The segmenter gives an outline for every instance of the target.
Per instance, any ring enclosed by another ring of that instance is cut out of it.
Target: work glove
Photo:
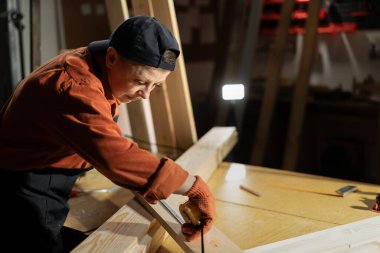
[[[190,189],[186,194],[190,199],[183,205],[193,205],[199,208],[202,214],[202,221],[204,233],[207,233],[211,228],[216,218],[216,211],[214,199],[210,190],[207,184],[198,176],[196,176],[196,180],[193,185]],[[195,226],[190,223],[185,223],[182,227],[182,233],[184,234],[187,241],[191,241],[201,236],[200,226]]]

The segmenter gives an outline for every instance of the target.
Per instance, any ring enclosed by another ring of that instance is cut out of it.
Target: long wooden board
[[[181,53],[178,58],[175,70],[169,75],[166,81],[167,92],[169,97],[169,101],[170,105],[172,118],[174,126],[176,146],[181,149],[185,150],[193,145],[197,139],[197,136],[190,95],[185,65],[177,20],[173,0],[156,0],[152,1],[151,0],[154,16],[172,32],[174,37],[177,39]]]
[[[267,75],[264,94],[261,104],[257,132],[255,139],[253,151],[251,157],[251,163],[257,165],[262,165],[264,159],[271,122],[277,96],[285,52],[285,48],[288,36],[288,32],[291,19],[291,13],[292,13],[295,1],[291,0],[286,0],[282,5],[281,16],[277,30],[275,40],[269,57]]]
[[[168,93],[167,90],[167,84],[168,83],[164,82],[161,88],[154,89],[152,93],[149,100],[150,104],[153,123],[157,146],[158,153],[166,156],[171,155],[171,157],[178,157],[178,153],[176,149],[176,143],[175,130],[173,120],[172,110],[170,106]],[[154,16],[153,8],[152,4],[152,0],[132,0],[131,2],[132,12],[134,16],[139,15],[143,15]]]
[[[159,221],[176,241],[181,245],[186,252],[200,252],[200,240],[190,243],[186,243],[182,235],[180,224],[169,215],[159,204],[155,205],[150,205],[143,199],[138,199],[144,206],[154,216],[136,215],[141,211],[142,207],[136,204],[135,200],[130,201],[127,206],[120,210],[76,248],[72,251],[76,253],[89,252],[126,252],[126,249],[144,248],[144,244],[141,244],[144,238],[147,250],[149,248],[147,244],[154,241],[145,236],[149,228],[153,216]],[[235,127],[216,127],[211,130],[181,156],[176,162],[185,168],[192,174],[197,174],[207,180],[220,163],[233,147],[238,139]],[[207,252],[243,252],[239,248],[217,229],[213,228],[206,236],[206,244]],[[186,201],[186,197],[173,194],[168,200],[171,205],[178,208],[178,205]],[[138,230],[128,229],[128,227],[132,227],[138,223]],[[127,237],[128,241],[124,243],[120,242]]]
[[[273,253],[277,252],[288,253],[302,253],[306,252],[311,253],[318,253],[322,252],[327,253],[336,253],[343,252],[348,253],[355,252],[366,253],[366,252],[370,253],[380,252],[380,216],[371,218],[335,227],[317,232],[294,238],[270,244],[249,249],[244,252],[249,253]]]
[[[102,252],[113,253],[130,252],[137,247],[141,249],[145,244],[145,246],[151,242],[147,236],[143,242],[139,242],[139,240],[144,238],[148,233],[150,225],[154,218],[134,200],[132,200],[118,211],[106,222],[101,226],[72,251],[72,253],[91,253]]]
[[[297,78],[294,87],[294,93],[292,101],[291,114],[287,131],[287,138],[284,157],[283,160],[283,168],[290,170],[296,170],[299,147],[301,136],[307,101],[309,85],[310,85],[310,78],[315,56],[318,37],[319,11],[322,2],[318,0],[311,0],[308,5],[308,17],[306,23],[304,40],[300,65]]]

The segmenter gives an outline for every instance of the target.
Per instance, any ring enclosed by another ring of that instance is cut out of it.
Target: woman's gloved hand
[[[198,207],[202,214],[201,220],[203,225],[204,233],[207,233],[211,228],[216,218],[216,213],[215,202],[211,192],[207,184],[198,176],[196,176],[196,180],[193,185],[190,189],[186,194],[190,199],[183,205],[192,205]],[[185,236],[187,241],[191,241],[197,238],[201,235],[200,227],[194,225],[190,223],[187,223],[182,226],[182,232]]]

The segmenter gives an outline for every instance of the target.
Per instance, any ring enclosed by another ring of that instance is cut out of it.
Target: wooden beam
[[[194,119],[189,90],[184,61],[183,52],[181,48],[181,43],[173,0],[154,0],[152,3],[154,16],[171,31],[178,41],[180,47],[181,53],[177,61],[176,69],[167,77],[167,90],[169,97],[169,101],[172,113],[175,132],[176,147],[185,150],[194,144],[197,139],[197,137]]]
[[[251,163],[257,165],[262,165],[267,145],[268,133],[269,131],[277,95],[278,87],[280,80],[287,38],[294,4],[294,0],[287,0],[282,3],[281,17],[279,21],[279,25],[276,32],[276,35],[269,59],[266,82],[264,88],[265,88],[264,95],[261,105],[260,110],[257,133],[255,138],[253,151],[251,157]]]
[[[154,16],[153,14],[153,10],[152,1],[150,0],[131,0],[131,2],[132,12],[134,16],[139,15]]]
[[[134,138],[135,142],[137,142],[141,148],[151,151],[150,141],[147,121],[146,118],[147,114],[145,111],[143,101],[139,100],[134,102],[127,105],[127,110],[130,121],[131,130]],[[105,0],[108,16],[111,31],[113,31],[120,23],[129,18],[128,9],[126,0]]]
[[[137,243],[143,239],[150,243],[150,247],[155,248],[154,243],[156,239],[149,240],[145,237],[150,226],[153,216],[146,214],[145,210],[141,210],[142,207],[136,204],[136,200],[132,200],[127,206],[121,209],[98,229],[93,233],[72,252],[76,253],[91,252],[124,252],[135,247],[145,247]],[[231,127],[217,127],[212,129],[195,144],[182,155],[176,162],[186,169],[192,174],[197,174],[207,180],[223,159],[230,151],[237,141],[237,134],[235,128]],[[155,205],[150,205],[143,199],[138,200],[143,203],[145,208],[147,208],[168,231],[173,238],[181,245],[186,252],[200,252],[199,240],[191,243],[185,242],[181,232],[181,227],[159,204]],[[243,252],[236,246],[230,240],[214,227],[206,236],[206,246],[207,252]],[[173,194],[168,200],[172,206],[178,208],[178,203],[182,203],[186,201],[186,197]],[[129,227],[137,226],[135,230]]]
[[[234,127],[216,127],[211,130],[194,145],[181,156],[176,162],[188,170],[190,174],[199,175],[206,180],[209,178],[218,165],[229,152],[235,144],[237,140],[237,134]],[[181,230],[181,226],[172,215],[170,215],[162,205],[151,205],[140,196],[136,195],[139,201],[161,224],[171,236],[185,252],[201,252],[200,240],[196,240],[191,242],[186,242]],[[208,252],[244,252],[239,248],[219,230],[214,226],[205,237],[205,247]],[[166,200],[174,209],[178,210],[179,205],[187,201],[187,197],[173,194]]]
[[[141,148],[151,151],[151,148],[149,135],[148,126],[146,118],[147,114],[144,108],[144,101],[140,100],[138,100],[131,103],[127,104],[128,116],[129,116],[131,128],[133,139],[139,146]]]
[[[297,78],[294,85],[294,89],[290,120],[288,127],[287,139],[283,163],[283,168],[290,170],[294,170],[296,169],[299,146],[306,106],[311,72],[315,56],[318,37],[318,33],[317,29],[319,24],[319,20],[320,0],[311,0],[308,5],[308,18],[306,22],[306,26],[303,44],[302,54]]]
[[[123,252],[131,252],[135,247],[142,248],[150,242],[146,236],[149,230],[151,222],[154,220],[153,216],[149,213],[135,200],[131,200],[111,217],[110,219],[101,226],[73,250],[72,253],[87,253],[106,252],[110,253]],[[138,241],[144,237],[146,238],[143,243]]]
[[[167,82],[163,83],[161,88],[154,90],[150,98],[150,102],[155,133],[158,153],[166,156],[173,157],[178,157],[182,152],[177,148],[176,137],[176,131],[173,120],[173,113],[170,104],[170,100],[167,89]]]
[[[172,111],[170,105],[166,81],[161,87],[154,90],[151,95],[149,100],[151,109],[156,141],[157,145],[157,150],[159,154],[172,157],[177,157],[178,153],[176,147],[175,131],[174,127]],[[131,0],[132,11],[134,15],[143,15],[154,16],[153,8],[151,0]]]
[[[126,0],[105,0],[105,3],[107,11],[109,23],[111,31],[112,31],[123,21],[129,18],[128,9]]]

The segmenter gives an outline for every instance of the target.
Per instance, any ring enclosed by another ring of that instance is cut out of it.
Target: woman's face
[[[120,56],[114,48],[111,47],[107,49],[106,62],[109,83],[113,96],[123,103],[127,103],[141,99],[148,99],[152,90],[156,87],[160,87],[170,73],[171,71],[147,66],[127,59]]]

